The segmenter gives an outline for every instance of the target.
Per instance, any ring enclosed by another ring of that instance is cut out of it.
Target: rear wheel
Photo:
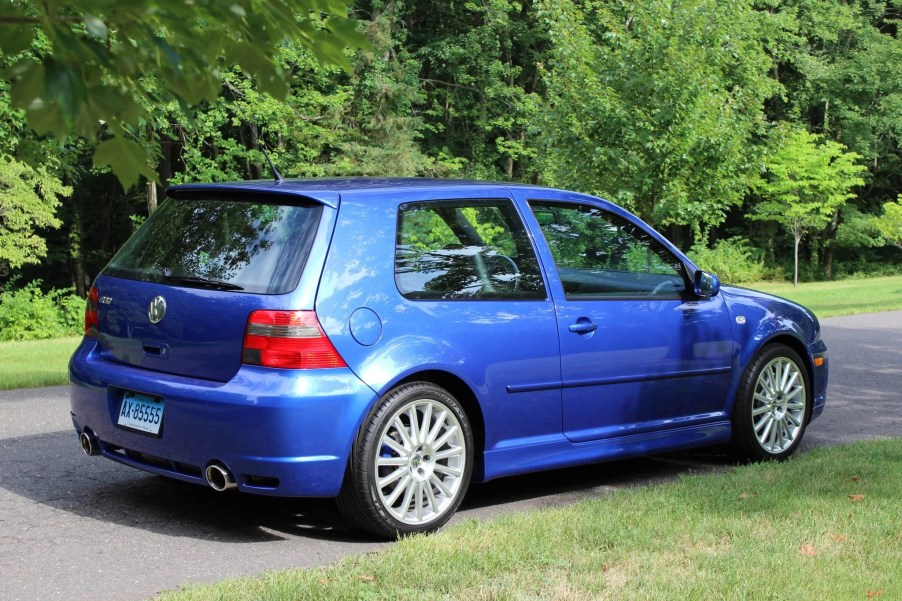
[[[782,344],[774,344],[764,348],[751,363],[743,376],[738,397],[734,408],[733,427],[733,448],[742,459],[754,461],[786,458],[794,452],[802,440],[809,416],[811,391],[807,371],[802,360],[794,350]]]
[[[449,520],[459,505],[469,484],[473,460],[473,436],[467,417],[457,400],[445,390],[431,383],[419,382],[401,386],[391,391],[379,401],[362,427],[353,447],[342,489],[338,498],[339,508],[348,519],[363,528],[382,536],[390,537],[436,530]]]

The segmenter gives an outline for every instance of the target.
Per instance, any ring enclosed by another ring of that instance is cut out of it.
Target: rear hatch
[[[220,191],[212,193],[197,192],[166,200],[121,249],[97,279],[99,321],[98,340],[104,357],[133,366],[201,379],[227,382],[240,368],[243,337],[248,316],[254,309],[283,309],[291,292],[297,287],[314,245],[324,209],[320,203],[303,197],[237,194]]]

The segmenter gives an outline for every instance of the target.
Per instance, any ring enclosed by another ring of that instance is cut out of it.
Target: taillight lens
[[[249,316],[245,332],[241,358],[244,364],[276,368],[299,369],[311,369],[345,367],[345,363],[328,338],[320,325],[314,311],[278,311],[263,310],[252,312]]]
[[[86,302],[84,322],[84,335],[97,338],[99,327],[99,318],[98,309],[99,293],[96,287],[92,287],[87,298]]]

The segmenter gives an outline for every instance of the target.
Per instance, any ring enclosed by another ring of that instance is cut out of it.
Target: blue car
[[[520,184],[418,179],[314,179],[178,185],[97,277],[87,301],[84,338],[70,362],[71,416],[84,451],[153,473],[226,491],[293,497],[334,497],[350,522],[385,537],[436,530],[454,514],[472,481],[729,442],[739,457],[752,461],[787,458],[799,445],[808,423],[824,410],[828,357],[816,316],[799,305],[755,291],[723,286],[637,217],[605,200],[573,192]]]

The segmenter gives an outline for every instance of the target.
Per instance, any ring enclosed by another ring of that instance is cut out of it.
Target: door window
[[[630,298],[663,297],[678,298],[687,288],[685,270],[680,260],[641,227],[621,217],[592,206],[540,201],[531,201],[530,205],[553,255],[567,299],[592,298]]]
[[[536,256],[521,220],[509,200],[460,200],[407,203],[400,207],[396,248],[395,277],[398,288],[404,297],[418,299],[545,299],[546,295]]]

